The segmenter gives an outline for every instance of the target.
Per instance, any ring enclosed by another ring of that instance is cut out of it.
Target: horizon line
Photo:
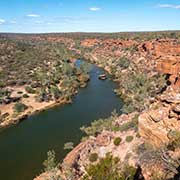
[[[142,30],[138,31],[118,31],[108,32],[92,31],[75,31],[59,32],[0,32],[0,34],[69,34],[82,33],[86,34],[84,33],[91,34],[95,33],[100,34],[111,34],[115,33],[113,34],[118,33],[144,33],[159,32],[175,32],[180,31],[180,29],[176,29],[178,30],[146,30],[142,31],[144,30],[140,31]]]

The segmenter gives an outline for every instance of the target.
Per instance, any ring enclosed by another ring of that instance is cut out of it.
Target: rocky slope
[[[112,74],[115,80],[120,84],[122,76],[126,76],[128,71],[133,72],[135,68],[130,65],[126,68],[119,66],[119,59],[125,57],[129,59],[133,65],[137,66],[138,71],[145,73],[150,83],[150,78],[159,72],[166,75],[166,79],[168,83],[168,87],[162,91],[155,94],[151,97],[147,96],[148,105],[145,106],[146,101],[143,100],[143,109],[126,115],[124,114],[113,119],[111,125],[114,128],[107,128],[104,124],[104,129],[93,136],[89,136],[88,139],[82,142],[71,151],[66,157],[61,165],[54,172],[47,172],[35,179],[40,180],[49,179],[54,176],[57,180],[60,176],[65,179],[71,179],[67,174],[67,169],[70,170],[72,179],[83,179],[83,176],[88,173],[87,168],[93,164],[96,164],[107,156],[105,155],[110,152],[114,157],[118,157],[120,159],[121,165],[126,164],[141,170],[141,172],[137,179],[154,180],[168,180],[178,178],[178,168],[180,165],[180,144],[179,140],[180,136],[180,101],[179,64],[180,48],[179,41],[174,39],[158,39],[147,41],[139,42],[135,40],[108,39],[89,38],[81,41],[81,45],[84,49],[81,50],[86,58],[102,67]],[[95,162],[91,162],[90,156],[93,154],[97,154],[98,156]],[[115,139],[120,137],[120,143],[116,144]],[[131,96],[132,100],[135,97]],[[138,122],[136,119],[138,116]]]
[[[60,167],[56,171],[56,178],[63,175],[65,180],[70,177],[65,173],[70,170],[73,175],[73,180],[80,179],[86,174],[87,167],[96,162],[91,162],[90,158],[93,153],[98,155],[97,161],[100,159],[105,158],[107,153],[111,153],[115,157],[119,157],[121,164],[126,164],[141,169],[141,176],[146,180],[164,179],[165,180],[173,179],[178,173],[177,169],[180,164],[179,160],[180,154],[179,142],[174,143],[174,139],[179,138],[179,133],[176,138],[176,133],[180,131],[179,114],[179,110],[178,106],[179,100],[179,93],[171,92],[166,92],[158,98],[157,102],[153,103],[148,111],[139,114],[137,127],[129,124],[135,116],[134,113],[127,115],[121,115],[114,120],[114,124],[119,127],[119,131],[111,131],[103,130],[97,137],[91,136],[85,141],[82,142],[71,151],[66,157]],[[51,173],[47,172],[35,179],[37,180],[50,179]],[[115,139],[120,137],[121,139],[119,145],[115,144]],[[127,139],[131,136],[131,140]]]
[[[161,95],[157,97],[157,102],[153,103],[148,111],[142,113],[139,118],[139,132],[141,136],[151,142],[154,146],[159,147],[160,147],[165,144],[168,144],[170,140],[169,134],[173,131],[179,131],[180,129],[180,120],[179,122],[180,116],[180,107],[179,109],[180,101],[180,95],[179,91],[168,90]]]

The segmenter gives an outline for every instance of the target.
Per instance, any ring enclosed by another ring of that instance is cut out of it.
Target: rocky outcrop
[[[111,153],[114,157],[118,157],[122,163],[126,163],[135,167],[138,165],[138,157],[135,151],[136,147],[138,147],[143,142],[141,138],[137,136],[137,131],[136,133],[134,129],[130,129],[128,130],[123,132],[117,131],[119,132],[105,131],[105,130],[96,137],[91,136],[86,140],[82,142],[78,145],[69,153],[67,155],[64,159],[63,162],[60,167],[55,173],[57,174],[61,174],[62,177],[67,171],[67,169],[71,169],[71,172],[73,172],[73,180],[79,180],[86,172],[86,168],[92,163],[90,160],[90,155],[94,153],[98,154],[98,160],[105,157],[107,153]],[[135,113],[133,113],[129,115],[122,115],[118,117],[115,121],[115,123],[117,127],[122,125],[125,123],[129,122],[135,115]],[[47,178],[49,180],[48,177],[52,174],[47,172],[42,174],[34,180],[43,180]],[[121,137],[121,141],[119,145],[115,145],[113,141],[117,138]],[[131,142],[127,142],[126,137],[129,136],[133,137],[133,140]]]
[[[158,60],[157,69],[158,71],[164,73],[162,74],[167,74],[174,75],[178,76],[180,71],[180,56],[165,56],[167,57],[162,57]]]
[[[166,57],[162,57],[158,60],[157,65],[157,70],[161,73],[170,75],[169,80],[170,81],[173,88],[176,89],[180,88],[180,56],[164,56]]]
[[[180,108],[179,110],[180,104],[180,94],[171,90],[167,91],[163,94],[164,95],[159,96],[159,101],[153,104],[152,104],[150,109],[139,116],[139,122],[138,126],[139,130],[139,134],[146,140],[156,147],[160,147],[169,143],[169,139],[168,134],[172,131],[180,131],[180,120],[179,122],[180,116]]]
[[[85,40],[81,42],[81,46],[88,47],[92,47],[96,45],[98,45],[99,42],[101,42],[97,39],[85,39]]]

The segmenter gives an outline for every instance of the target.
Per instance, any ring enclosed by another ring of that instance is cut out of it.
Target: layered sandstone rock
[[[173,88],[175,89],[179,89],[180,87],[180,56],[164,56],[166,57],[162,57],[158,60],[157,65],[157,71],[159,71],[161,73],[170,75],[169,80],[170,81]]]
[[[168,91],[163,94],[163,95],[159,97],[159,102],[151,106],[153,107],[149,110],[143,113],[139,116],[139,122],[138,126],[140,135],[146,140],[154,146],[156,147],[160,147],[169,143],[169,139],[168,134],[172,131],[180,131],[180,125],[179,116],[180,110],[179,112],[180,100],[180,94],[177,92],[172,91]]]

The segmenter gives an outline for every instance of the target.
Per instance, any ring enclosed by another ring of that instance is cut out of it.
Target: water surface
[[[108,117],[115,108],[120,111],[122,103],[118,97],[112,92],[115,85],[109,78],[104,81],[98,80],[98,75],[105,72],[97,66],[93,65],[90,75],[91,75],[91,79],[86,88],[80,90],[74,99],[74,103],[54,108],[40,113],[27,119],[18,125],[11,127],[0,132],[0,180],[31,180],[43,170],[42,162],[46,159],[46,154],[48,150],[55,150],[57,160],[61,161],[67,152],[63,150],[64,143],[72,141],[76,144],[80,141],[82,134],[79,129],[82,125],[86,125],[96,119]]]

